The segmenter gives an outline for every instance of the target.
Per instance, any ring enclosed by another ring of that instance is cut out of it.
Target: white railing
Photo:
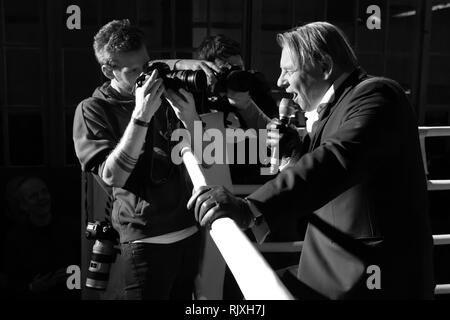
[[[428,174],[427,158],[426,153],[425,142],[425,138],[430,137],[437,137],[450,136],[450,125],[445,127],[419,127],[419,132],[420,144],[425,171]],[[446,190],[450,190],[450,180],[428,180],[428,190],[431,191]],[[450,235],[433,235],[434,245],[446,245],[450,244]],[[443,294],[450,294],[450,284],[442,284],[436,286],[435,293],[436,295]]]
[[[450,284],[444,284],[442,285],[437,285],[435,289],[435,295],[448,294],[450,294]]]
[[[270,252],[274,253],[277,252],[279,253],[284,252],[282,253],[289,252],[301,252],[301,251],[303,247],[303,241],[296,241],[294,242],[268,242],[260,244],[255,245],[257,249],[261,252]]]
[[[301,252],[303,245],[303,241],[296,241],[294,242],[271,242],[259,244],[256,244],[256,247],[262,252],[284,253],[285,252]],[[450,234],[442,234],[440,235],[433,235],[433,241],[434,245],[450,245]]]
[[[422,157],[426,174],[428,175],[427,158],[425,144],[425,138],[430,137],[435,137],[450,136],[450,126],[444,126],[442,127],[420,127],[418,128],[419,132],[419,138]],[[440,187],[439,181],[448,181],[442,183],[447,183],[450,181],[446,180],[432,180]],[[433,190],[449,190],[447,189],[430,189]]]
[[[450,136],[450,126],[442,126],[438,127],[419,127],[419,135],[425,137],[429,137],[446,136]]]
[[[450,244],[450,234],[441,234],[439,235],[433,235],[433,239],[434,245],[446,245]]]
[[[293,297],[266,261],[241,230],[237,226],[233,220],[229,218],[220,218],[212,223],[210,233],[211,237],[216,245],[234,276],[244,296],[248,300],[293,300]],[[181,152],[183,161],[190,176],[195,189],[207,185],[206,179],[193,153],[189,147],[184,147]]]

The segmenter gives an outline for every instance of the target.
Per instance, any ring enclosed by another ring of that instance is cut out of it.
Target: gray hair
[[[333,61],[333,63],[347,69],[357,67],[359,64],[355,54],[344,34],[338,27],[326,22],[314,22],[293,29],[277,35],[277,42],[282,48],[286,47],[289,49],[296,67],[304,68],[307,65],[314,66],[323,62],[327,54]]]

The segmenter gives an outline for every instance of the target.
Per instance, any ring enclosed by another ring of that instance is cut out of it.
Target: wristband
[[[143,127],[149,127],[149,122],[147,122],[134,118],[132,118],[132,120],[133,124]]]

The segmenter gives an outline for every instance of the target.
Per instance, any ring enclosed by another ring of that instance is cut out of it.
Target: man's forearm
[[[152,60],[152,62],[161,62],[167,64],[171,70],[181,70],[190,69],[190,66],[185,66],[185,63],[193,63],[194,61],[198,61],[200,60],[188,59],[164,59],[160,60]]]
[[[153,63],[157,62],[161,62],[167,64],[171,70],[176,70],[176,64],[182,60],[178,59],[162,59],[160,60],[152,60]]]
[[[248,127],[256,130],[261,129],[266,129],[266,126],[270,121],[269,117],[266,116],[263,111],[262,112],[256,104],[255,104],[253,100],[251,100],[251,102],[245,109],[241,109],[237,108],[239,113],[247,124]]]
[[[128,125],[119,143],[106,159],[105,165],[101,175],[102,178],[108,185],[116,187],[123,187],[134,169],[142,149],[144,143],[148,128],[139,123],[137,123],[132,119]]]

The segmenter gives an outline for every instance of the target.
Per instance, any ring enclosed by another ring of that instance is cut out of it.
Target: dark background
[[[390,77],[398,81],[406,90],[417,115],[419,126],[448,126],[450,121],[450,2],[443,0],[347,0],[343,1],[321,0],[75,0],[68,1],[38,0],[0,0],[0,191],[2,195],[6,182],[10,177],[27,172],[41,175],[48,181],[59,215],[81,220],[81,189],[80,168],[74,153],[71,133],[74,110],[79,102],[90,95],[103,80],[92,50],[92,39],[99,27],[113,19],[128,18],[146,31],[148,48],[151,58],[191,58],[194,49],[206,35],[223,33],[242,43],[244,59],[248,67],[262,71],[272,86],[275,98],[282,94],[275,89],[278,75],[280,50],[275,39],[276,34],[303,22],[326,20],[340,26],[347,35],[363,66],[369,73]],[[450,137],[427,139],[429,179],[450,179]],[[433,234],[450,233],[449,191],[429,192]],[[438,283],[450,283],[449,251],[445,246],[436,249]],[[81,8],[81,30],[68,30],[66,26],[67,7],[74,4]],[[381,30],[370,30],[366,27],[367,7],[374,4],[381,8]]]

